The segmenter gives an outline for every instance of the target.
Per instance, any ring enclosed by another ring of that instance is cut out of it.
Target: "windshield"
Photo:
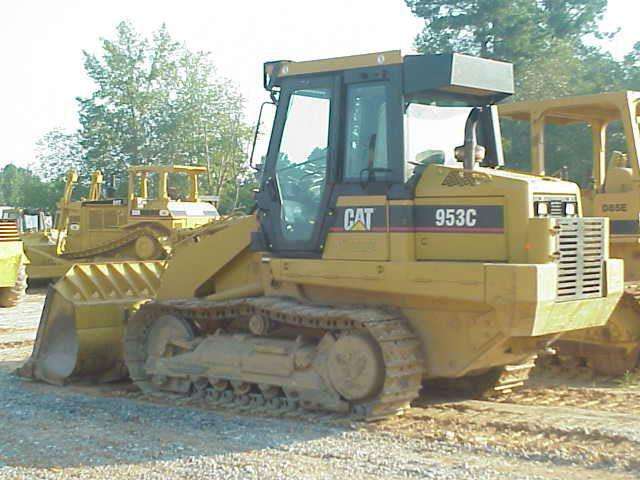
[[[405,162],[409,176],[417,165],[442,164],[456,164],[455,148],[464,144],[464,133],[466,121],[472,108],[468,107],[448,107],[411,103],[405,110]]]

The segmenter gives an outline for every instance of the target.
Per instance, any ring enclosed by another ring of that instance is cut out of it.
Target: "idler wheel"
[[[268,334],[271,327],[271,323],[269,319],[262,315],[256,314],[251,317],[249,321],[249,329],[252,334],[259,336],[263,336]]]
[[[170,315],[164,315],[152,324],[146,339],[147,365],[152,365],[158,359],[171,357],[184,350],[175,344],[192,341],[195,335],[190,324],[183,319]],[[153,383],[160,385],[164,385],[168,378],[159,371],[154,376]]]
[[[158,246],[156,240],[152,236],[148,235],[143,235],[137,238],[134,245],[136,256],[139,260],[149,260],[158,257]]]
[[[383,357],[380,348],[373,338],[363,333],[349,333],[339,338],[333,346],[329,354],[328,363],[328,373],[330,381],[338,393],[346,399],[352,401],[361,401],[369,399],[377,395],[383,386],[385,375],[385,369]]]

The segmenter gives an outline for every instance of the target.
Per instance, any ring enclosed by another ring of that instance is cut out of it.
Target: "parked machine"
[[[128,198],[113,198],[103,195],[103,176],[99,171],[93,174],[88,198],[72,202],[72,194],[78,178],[76,171],[68,172],[64,194],[58,206],[57,220],[54,230],[30,239],[25,245],[30,262],[28,269],[29,277],[33,279],[62,277],[74,263],[111,259],[149,260],[166,258],[173,244],[188,235],[193,230],[219,218],[215,205],[200,200],[198,190],[198,176],[206,173],[205,167],[183,166],[136,166],[129,169]]]
[[[613,257],[625,259],[625,293],[608,324],[599,328],[577,331],[565,336],[557,344],[561,353],[585,359],[598,372],[610,375],[621,375],[637,366],[640,355],[640,132],[638,122],[640,115],[640,92],[626,91],[539,101],[523,102],[501,105],[500,112],[502,117],[529,122],[531,126],[531,156],[533,173],[544,176],[546,161],[544,143],[546,125],[564,126],[582,124],[591,128],[593,173],[591,184],[582,189],[583,210],[586,216],[598,216],[609,217],[611,226],[610,252]],[[624,138],[625,151],[614,151],[606,144],[613,131]],[[607,153],[610,157],[607,165]]]
[[[20,238],[17,220],[9,218],[9,215],[4,215],[10,209],[0,207],[0,308],[13,307],[17,305],[23,298],[26,292],[27,285],[26,270],[26,258],[23,251],[23,244]]]
[[[564,332],[604,325],[623,292],[623,262],[608,258],[608,219],[582,218],[578,186],[561,180],[504,171],[496,103],[513,92],[512,65],[461,55],[401,55],[398,50],[372,54],[305,62],[278,61],[264,64],[265,86],[277,107],[266,160],[262,167],[256,214],[215,224],[177,244],[164,269],[136,262],[75,267],[49,292],[33,353],[20,374],[51,382],[113,378],[126,372],[144,392],[205,393],[212,402],[233,402],[276,411],[295,408],[344,412],[371,419],[400,413],[418,396],[424,380],[448,379],[471,386],[476,394],[491,394],[517,387],[527,378],[535,357]],[[144,303],[142,290],[153,291]],[[113,342],[124,329],[124,341]]]
[[[22,209],[5,206],[0,206],[0,219],[10,220],[14,220],[17,222],[18,230],[23,240],[26,235],[39,232],[46,232],[50,230],[52,226],[52,218],[44,210],[38,209]]]

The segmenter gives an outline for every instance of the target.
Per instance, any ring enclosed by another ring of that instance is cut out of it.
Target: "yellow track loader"
[[[219,218],[216,208],[211,204],[200,200],[198,192],[198,176],[206,172],[205,167],[181,166],[137,166],[129,168],[129,181],[128,198],[106,198],[102,197],[103,177],[99,171],[93,174],[88,198],[76,202],[71,199],[74,187],[78,179],[76,171],[69,171],[64,193],[60,203],[55,229],[29,238],[24,245],[31,263],[27,269],[31,279],[56,278],[64,275],[74,263],[113,259],[150,260],[166,258],[173,244],[190,234],[193,230]],[[183,186],[187,193],[181,196],[178,186]]]
[[[528,122],[531,126],[531,156],[533,173],[541,175],[545,174],[545,125],[553,125],[557,128],[581,124],[590,127],[592,151],[592,183],[581,191],[585,215],[609,217],[611,226],[610,249],[611,256],[624,259],[625,267],[625,292],[608,324],[603,327],[578,331],[565,336],[557,344],[560,353],[575,356],[586,360],[593,369],[603,374],[619,376],[632,369],[637,365],[640,354],[640,133],[638,122],[640,115],[640,92],[625,91],[539,101],[521,102],[499,106],[501,117]],[[615,137],[622,138],[624,151],[613,151],[606,141]],[[549,214],[560,206],[550,204],[548,208]]]
[[[517,387],[526,379],[536,354],[546,349],[560,334],[586,327],[603,326],[623,292],[623,261],[608,258],[608,219],[581,217],[578,186],[556,179],[504,171],[496,103],[513,92],[512,65],[461,55],[402,55],[398,50],[372,54],[305,62],[277,61],[264,64],[264,85],[277,107],[256,201],[256,215],[232,219],[211,226],[177,245],[157,280],[135,263],[75,268],[54,287],[47,300],[34,351],[21,373],[41,380],[59,382],[96,378],[105,370],[94,363],[89,350],[107,351],[112,338],[101,339],[101,327],[124,325],[124,367],[143,392],[204,393],[214,403],[237,403],[275,411],[302,409],[350,413],[369,419],[399,414],[417,397],[424,380],[448,379],[469,386],[474,393],[495,393]],[[549,216],[536,207],[547,200],[561,203],[561,213]],[[156,292],[145,302],[133,286],[145,283]],[[117,360],[111,356],[106,363],[111,368]]]

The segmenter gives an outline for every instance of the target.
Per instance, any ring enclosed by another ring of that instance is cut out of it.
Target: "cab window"
[[[343,177],[345,181],[367,181],[373,179],[377,181],[389,180],[391,173],[389,167],[387,141],[387,87],[384,83],[350,84],[347,89],[346,114],[346,136],[344,172]]]
[[[324,194],[326,181],[331,91],[327,89],[304,89],[295,91],[290,97],[285,125],[276,165],[276,176],[280,191],[282,215],[281,223],[283,235],[287,241],[306,242],[311,240],[316,221],[322,214],[321,202]]]

